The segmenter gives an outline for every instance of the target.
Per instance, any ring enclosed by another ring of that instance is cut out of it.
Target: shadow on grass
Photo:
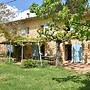
[[[57,78],[53,77],[52,80],[54,80],[60,83],[62,82],[66,82],[71,81],[75,83],[81,83],[85,85],[83,86],[78,88],[77,90],[90,90],[90,72],[83,75],[77,75],[69,76],[62,78]]]

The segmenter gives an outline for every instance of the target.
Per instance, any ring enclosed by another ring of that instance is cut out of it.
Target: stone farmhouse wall
[[[24,23],[20,26],[26,26],[24,27],[28,28],[29,32],[30,33],[26,34],[26,37],[31,38],[36,38],[38,35],[37,30],[40,26],[45,24],[46,23],[48,22],[45,20],[39,19],[35,17],[33,18],[29,18],[22,20],[23,22]],[[82,47],[83,45],[82,50],[83,48],[82,53],[82,62],[85,63],[90,63],[90,41],[86,42],[88,41],[84,41]],[[44,54],[48,56],[55,56],[56,50],[56,43],[52,41],[50,42],[45,42],[45,53]],[[61,51],[60,55],[62,56],[62,62],[66,61],[67,59],[67,53],[68,55],[66,48],[65,50],[65,45],[71,45],[77,43],[81,44],[83,43],[77,40],[72,40],[71,43],[66,42],[61,44],[60,47],[60,51]],[[24,57],[31,57],[32,46],[28,45],[27,48],[27,50],[25,50]],[[4,51],[7,52],[7,45],[5,44],[0,44],[0,52]],[[87,14],[85,18],[83,19],[86,20],[90,20],[90,15]],[[1,41],[2,43],[4,42],[2,41]]]

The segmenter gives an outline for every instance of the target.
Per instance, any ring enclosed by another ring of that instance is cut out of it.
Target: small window
[[[43,28],[48,28],[48,25],[46,24],[42,25],[45,27]]]
[[[26,27],[22,27],[21,34],[24,35],[26,34]]]
[[[49,29],[47,28],[49,28],[47,24],[44,24],[44,33],[45,35],[48,30],[49,32]]]
[[[42,25],[41,24],[41,28],[43,28],[43,32],[45,35],[46,30],[48,27],[48,25],[46,24]]]
[[[29,27],[27,27],[27,34],[29,34]]]
[[[45,25],[41,25],[41,28],[45,27],[43,26]]]
[[[22,27],[21,34],[24,35],[26,34],[26,28],[24,27]]]
[[[72,31],[70,32],[74,31],[73,27],[67,26],[65,27],[67,27],[67,31]]]
[[[88,48],[90,51],[90,43],[88,43]]]

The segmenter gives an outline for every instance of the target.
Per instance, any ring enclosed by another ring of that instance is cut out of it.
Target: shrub
[[[42,60],[42,67],[44,68],[48,66],[49,66],[48,61],[49,60]]]
[[[44,67],[48,66],[48,61],[42,60],[42,66],[40,65],[40,63],[41,65],[40,60],[26,59],[28,60],[23,60],[23,62],[21,64],[22,67],[27,68],[39,67]]]
[[[37,65],[36,61],[31,59],[26,59],[28,60],[23,60],[21,66],[26,68],[30,68],[37,67]]]
[[[14,62],[14,58],[10,58],[12,57],[9,58],[9,56],[4,62],[6,63],[4,64],[13,64]]]

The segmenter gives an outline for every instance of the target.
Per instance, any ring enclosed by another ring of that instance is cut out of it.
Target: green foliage
[[[25,68],[32,68],[39,67],[44,67],[48,66],[48,61],[42,60],[42,66],[41,65],[40,60],[26,59],[28,60],[23,60],[21,66]]]
[[[29,7],[31,12],[34,13],[38,13],[36,12],[37,10],[39,5],[35,3],[32,3],[30,7]]]
[[[79,39],[81,41],[87,40],[85,41],[90,40],[90,26],[89,28],[90,24],[90,20],[86,20],[88,21],[80,22],[73,22],[72,26],[74,30],[75,31],[72,31],[76,33],[76,37],[75,38]]]
[[[44,23],[48,25],[48,28],[42,29],[44,28],[41,28],[38,30],[39,36],[42,39],[46,41],[55,41],[57,44],[57,46],[61,46],[59,45],[61,42],[70,41],[72,39],[76,39],[76,38],[80,40],[83,40],[86,39],[82,37],[87,37],[87,35],[89,40],[89,33],[87,29],[86,31],[87,27],[82,27],[83,29],[83,31],[80,28],[82,28],[78,25],[80,24],[80,19],[81,21],[85,10],[85,6],[87,2],[87,0],[72,0],[68,1],[68,3],[61,8],[62,9],[57,10],[57,7],[62,4],[61,0],[43,0],[43,2],[41,6],[38,5],[34,3],[30,6],[30,11],[36,13],[37,17],[45,19],[47,19],[47,21],[48,22]],[[56,51],[56,62],[59,62],[60,56],[60,52],[59,47],[56,47],[58,51]],[[75,31],[70,31],[71,26],[74,30]],[[79,27],[79,31],[77,28],[77,27]],[[68,4],[70,4],[70,8],[69,6]],[[79,24],[75,24],[78,23],[79,23]],[[86,32],[87,30],[87,34]],[[83,32],[83,34],[81,33]],[[74,2],[71,2],[72,1]]]
[[[37,62],[34,60],[24,60],[22,63],[22,67],[26,68],[30,68],[37,67]]]
[[[3,62],[6,64],[11,65],[9,64],[14,64],[15,60],[15,58],[10,57],[6,57],[8,58]]]
[[[60,22],[64,22],[69,19],[69,15],[70,17],[69,13],[70,15],[69,10],[67,6],[64,6],[61,12],[60,10],[58,13],[59,20]]]
[[[82,14],[86,9],[87,3],[88,5],[88,0],[65,0],[65,5],[67,5],[70,11],[70,13],[75,14],[75,13],[79,13]]]
[[[33,4],[29,7],[31,12],[36,13],[37,17],[44,18],[46,19],[52,17],[54,15],[52,14],[58,11],[56,10],[60,8],[57,8],[62,5],[61,2],[61,0],[54,0],[56,1],[50,0],[43,0],[43,4],[40,6],[37,4],[35,3],[31,3]]]
[[[54,12],[57,10],[57,6],[59,5],[63,5],[62,4],[60,0],[54,0],[56,1],[50,0],[43,0],[43,4],[40,6],[34,3],[30,6],[30,11],[36,13],[36,14],[38,17],[47,19],[47,23],[46,23],[48,26],[49,27],[44,29],[42,28],[41,27],[38,31],[39,34],[42,39],[47,39],[45,40],[52,41],[50,40],[56,41],[58,40],[62,42],[62,41],[66,41],[68,40],[70,41],[73,37],[73,39],[77,37],[77,32],[79,35],[80,31],[79,33],[77,29],[76,31],[76,27],[79,27],[79,24],[74,24],[76,23],[80,23],[80,20],[82,20],[83,12],[84,14],[85,8],[84,10],[86,3],[87,5],[87,0],[75,0],[77,1],[71,0],[67,0],[65,5],[64,5],[62,9],[61,8],[58,12]],[[71,9],[70,6],[71,6],[75,7],[73,9],[78,12],[71,13]],[[67,32],[70,31],[70,27],[73,27],[74,25],[75,32]],[[83,34],[84,36],[87,34]],[[48,22],[49,17],[50,19]],[[74,4],[75,6],[72,5]],[[84,27],[83,30],[85,29]],[[60,27],[59,25],[60,23]],[[64,28],[63,26],[64,24]],[[63,33],[62,31],[63,29]],[[82,38],[81,36],[80,38]],[[74,2],[71,2],[72,1]]]

